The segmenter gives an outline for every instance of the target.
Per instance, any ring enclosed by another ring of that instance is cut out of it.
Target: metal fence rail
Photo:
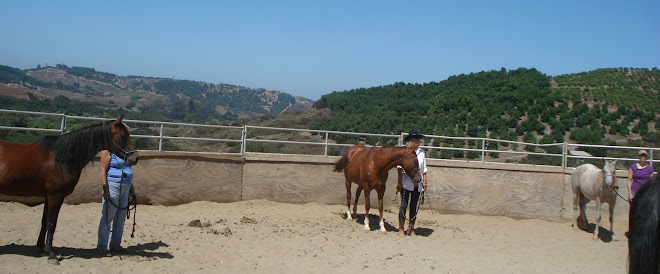
[[[125,119],[124,122],[135,124],[141,124],[158,128],[158,135],[151,135],[131,134],[131,137],[136,138],[154,139],[158,140],[158,150],[163,151],[163,140],[205,141],[240,144],[240,151],[234,153],[241,154],[249,153],[247,144],[256,143],[264,143],[298,145],[324,146],[323,155],[329,155],[329,148],[353,146],[354,142],[348,143],[336,143],[330,136],[359,137],[378,137],[379,143],[364,145],[373,146],[379,146],[383,141],[402,145],[407,132],[397,135],[302,129],[255,126],[229,126],[153,121],[133,120]],[[627,161],[637,161],[637,158],[613,157],[602,157],[582,155],[571,155],[569,148],[597,148],[615,150],[621,149],[635,152],[628,152],[628,155],[635,155],[637,150],[644,149],[649,152],[649,163],[656,163],[660,161],[652,159],[654,152],[660,152],[660,148],[644,147],[618,146],[575,144],[565,143],[539,144],[497,139],[473,137],[459,137],[432,135],[425,135],[427,140],[441,140],[448,144],[454,141],[462,141],[458,147],[451,146],[437,146],[427,145],[421,146],[427,150],[427,159],[430,151],[460,151],[464,153],[478,153],[478,160],[453,159],[454,157],[447,159],[431,158],[435,160],[454,161],[472,161],[509,164],[501,161],[512,158],[498,158],[499,154],[508,155],[535,156],[556,158],[561,156],[561,166],[567,167],[569,159],[581,160],[590,159],[617,159]],[[52,113],[0,109],[0,114],[34,115],[60,118],[60,128],[36,128],[0,125],[0,130],[29,131],[66,134],[68,122],[73,120],[88,121],[108,121],[108,118],[89,117]],[[164,126],[175,127],[202,128],[241,132],[238,138],[214,138],[171,136],[164,134]],[[282,133],[307,133],[320,136],[321,140],[315,141],[309,140],[305,141],[285,140],[263,136],[257,136],[247,137],[251,134],[260,130]],[[531,151],[505,150],[500,150],[501,144],[507,147],[522,146],[529,147]],[[492,142],[497,143],[497,149],[488,149],[486,145]],[[544,151],[549,148],[555,148],[562,153],[549,153]],[[465,147],[465,142],[474,142],[472,146]],[[498,157],[487,157],[487,153]],[[536,150],[543,150],[543,152],[536,152]]]

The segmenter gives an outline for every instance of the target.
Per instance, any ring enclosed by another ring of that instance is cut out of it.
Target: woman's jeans
[[[124,180],[121,184],[121,189],[119,182],[108,182],[109,194],[109,198],[114,204],[119,206],[123,210],[118,210],[113,204],[109,203],[104,199],[102,205],[102,218],[101,218],[98,230],[98,240],[97,249],[102,250],[107,250],[108,246],[108,240],[111,229],[110,249],[117,249],[121,248],[121,243],[124,225],[126,218],[129,194],[131,183],[132,182]]]

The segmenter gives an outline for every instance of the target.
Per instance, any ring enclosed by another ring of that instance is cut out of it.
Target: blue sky
[[[504,68],[533,67],[551,76],[609,67],[660,68],[660,1],[327,1],[3,1],[0,16],[0,64],[25,69],[47,64],[90,67],[115,74],[160,77],[242,85],[247,87],[273,89],[316,100],[329,92],[392,84],[396,82],[416,83],[439,82],[452,75]]]

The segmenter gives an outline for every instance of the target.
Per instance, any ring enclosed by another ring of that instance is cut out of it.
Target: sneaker
[[[97,254],[102,257],[110,257],[112,256],[107,250],[97,249]]]

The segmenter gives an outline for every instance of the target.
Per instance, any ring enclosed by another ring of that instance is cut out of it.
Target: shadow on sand
[[[378,231],[380,228],[379,224],[380,216],[373,214],[369,214],[369,225],[371,231]],[[426,237],[430,236],[434,231],[434,230],[430,228],[420,227],[419,226],[415,228],[415,232],[417,236],[421,236]],[[384,225],[387,232],[398,232],[398,222],[396,227],[392,225],[385,219]],[[364,225],[365,214],[360,214],[354,217],[354,221],[360,225]],[[346,214],[343,214],[343,219],[346,219]],[[407,228],[407,221],[406,223],[406,230]]]
[[[127,247],[121,254],[121,256],[136,256],[149,258],[172,259],[173,257],[169,252],[155,252],[158,248],[170,246],[167,244],[159,241],[155,242],[135,245]],[[54,247],[55,254],[58,254],[60,261],[73,258],[92,259],[106,257],[103,255],[98,253],[93,247],[92,249],[84,248]],[[33,257],[37,257],[39,256],[37,248],[35,245],[28,245],[10,244],[8,245],[0,246],[0,255],[11,254]]]
[[[613,233],[607,229],[601,226],[598,227],[599,231],[598,230],[599,239],[601,240],[608,243],[613,241]],[[596,228],[596,224],[594,223],[589,223],[585,226],[583,222],[579,221],[578,222],[578,227],[579,229],[588,233],[593,234]],[[600,223],[603,224],[603,222]]]

